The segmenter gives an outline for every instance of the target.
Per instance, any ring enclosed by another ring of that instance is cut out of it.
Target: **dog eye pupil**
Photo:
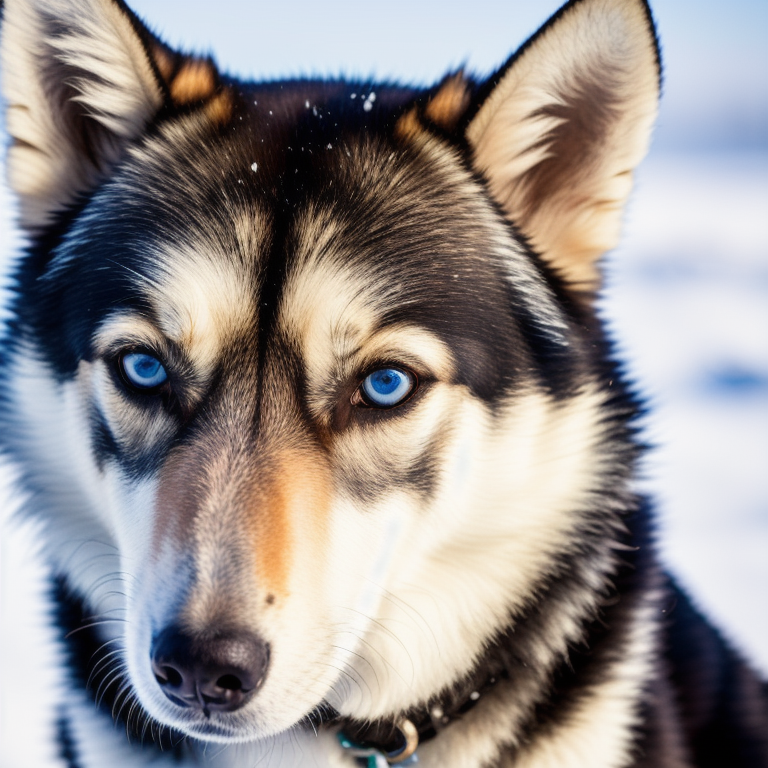
[[[413,391],[415,384],[415,379],[413,375],[403,370],[395,368],[382,368],[366,376],[361,385],[362,392],[369,405],[385,408],[397,405],[406,399]]]
[[[123,356],[121,363],[123,372],[128,383],[138,389],[147,390],[156,388],[167,380],[167,373],[161,362],[153,356],[145,353],[130,353]]]

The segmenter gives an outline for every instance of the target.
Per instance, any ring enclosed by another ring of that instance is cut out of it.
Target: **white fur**
[[[520,706],[528,692],[518,681],[498,685],[482,698],[476,707],[441,733],[441,738],[420,747],[420,764],[445,768],[482,768],[488,764],[503,768],[622,768],[632,763],[634,728],[638,725],[645,684],[651,672],[657,646],[659,594],[650,593],[636,610],[625,642],[617,650],[617,659],[606,672],[606,679],[585,692],[583,699],[572,715],[544,737],[522,745],[516,736],[522,711]],[[513,760],[499,755],[504,746],[518,746],[522,749]]]
[[[185,249],[177,247],[152,255],[154,281],[146,289],[158,316],[161,331],[185,350],[204,378],[210,375],[222,347],[243,332],[252,320],[255,311],[252,285],[253,277],[249,269],[232,254],[227,252],[225,244],[212,237],[209,243],[196,242]],[[239,235],[239,244],[247,247],[248,241],[255,238],[253,232],[259,230],[257,212],[253,211],[247,227],[252,231],[248,236]]]
[[[448,410],[455,414],[455,438],[447,451],[442,487],[433,504],[427,510],[415,498],[410,509],[400,513],[406,521],[396,547],[392,549],[388,577],[375,585],[380,591],[380,601],[360,647],[352,669],[365,683],[352,700],[337,703],[344,712],[361,717],[386,717],[407,704],[415,704],[467,672],[500,622],[522,607],[534,584],[552,569],[554,555],[567,550],[577,519],[571,511],[587,505],[597,482],[596,466],[610,458],[601,454],[599,398],[585,394],[566,407],[556,407],[536,393],[517,398],[500,424],[491,422],[482,407],[453,392],[435,392],[423,407],[434,416]],[[556,627],[542,640],[540,664],[546,666],[565,651],[565,643],[579,637],[579,618],[592,606],[577,603],[563,608]],[[392,496],[390,518],[405,500],[400,496]],[[422,415],[426,427],[431,417]],[[609,568],[608,562],[595,567]]]
[[[28,487],[34,488],[32,505],[43,522],[45,531],[45,553],[57,572],[65,572],[73,585],[87,598],[96,618],[111,620],[103,629],[108,636],[114,633],[122,618],[123,605],[116,576],[120,566],[103,475],[99,472],[87,441],[89,426],[83,408],[83,398],[77,381],[63,386],[55,384],[50,372],[32,348],[26,348],[14,359],[11,396],[18,426],[9,437],[26,473]]]
[[[333,440],[341,484],[345,464],[368,466],[374,476],[379,455],[397,456],[398,466],[411,466],[436,437],[443,435],[439,449],[444,468],[436,497],[428,508],[421,497],[395,489],[372,509],[338,508],[331,519],[331,562],[345,565],[332,594],[348,613],[344,642],[355,681],[345,697],[335,690],[332,701],[341,711],[361,717],[381,717],[421,700],[457,679],[471,666],[487,638],[509,613],[521,610],[535,583],[552,569],[555,555],[566,550],[578,520],[575,510],[589,508],[603,472],[612,460],[603,450],[603,397],[586,390],[565,406],[557,406],[535,390],[518,394],[502,417],[492,417],[481,403],[475,402],[463,388],[449,384],[455,363],[445,346],[424,328],[399,326],[372,333],[379,310],[387,305],[387,288],[372,292],[362,277],[325,260],[322,270],[310,255],[285,288],[281,320],[289,334],[299,336],[308,372],[307,390],[317,416],[322,418],[326,394],[334,391],[333,381],[346,378],[376,359],[394,359],[431,373],[437,380],[413,414],[378,425],[375,430],[350,428]],[[578,637],[580,620],[591,605],[564,605],[558,621],[540,647],[543,668],[565,652],[565,643]],[[350,581],[366,583],[364,597],[343,603]],[[318,253],[327,247],[322,232],[311,229]],[[595,563],[597,587],[612,563]],[[387,560],[382,564],[379,543],[387,541]]]
[[[203,744],[188,739],[182,746],[187,755],[188,764],[201,765],[210,768],[289,768],[297,766],[304,768],[354,768],[354,764],[339,751],[335,737],[332,733],[315,734],[311,732],[290,731],[255,744]],[[71,726],[71,735],[75,740],[78,757],[78,765],[82,768],[105,768],[105,755],[109,756],[109,768],[160,768],[180,765],[172,755],[138,751],[128,743],[122,731],[105,726],[105,716],[94,711],[93,702],[78,694],[70,694],[65,700],[65,707]]]

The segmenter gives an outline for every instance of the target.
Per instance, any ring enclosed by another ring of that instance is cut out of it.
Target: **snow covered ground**
[[[710,88],[710,80],[693,87],[693,78],[713,67],[706,36],[726,34],[728,19],[718,18],[703,29],[708,13],[723,13],[724,3],[660,0],[654,4],[664,32],[666,4],[668,62],[667,100],[673,106],[662,121],[657,147],[638,173],[636,191],[627,216],[623,244],[611,257],[603,309],[630,372],[653,406],[647,422],[647,437],[658,446],[648,458],[645,485],[658,501],[661,547],[666,562],[731,639],[768,675],[768,308],[768,151],[764,142],[728,140],[715,147],[702,131],[717,122],[712,115],[751,115],[752,125],[764,126],[765,74],[760,75],[757,101],[751,98],[748,78],[733,88],[734,68]],[[0,467],[0,746],[0,768],[54,768],[43,725],[29,713],[43,714],[41,691],[49,684],[53,658],[46,642],[44,610],[39,595],[45,570],[35,557],[35,536],[32,528],[11,526],[7,519],[18,501],[8,486],[8,469]],[[319,58],[321,50],[336,52],[351,42],[325,33],[307,59],[325,72],[353,65],[359,72],[375,65],[379,74],[398,73],[396,66],[376,62],[371,54],[388,33],[389,17],[380,19],[375,29],[360,10],[353,41],[362,51],[329,64]],[[188,2],[183,13],[166,9],[174,4],[140,0],[133,4],[164,28],[203,47],[209,37],[180,28],[195,17],[210,19],[210,3]],[[553,0],[523,18],[516,35],[488,44],[490,60],[497,61],[559,2]],[[0,189],[0,271],[4,268],[16,243],[8,195]],[[429,54],[412,37],[397,50],[397,61],[422,80],[436,75],[415,69],[414,60],[448,61]],[[718,49],[719,61],[747,72],[752,49],[733,40]],[[675,40],[676,30],[690,31],[681,9],[696,15],[701,45],[693,48]],[[691,127],[702,137],[698,153],[677,153]],[[433,40],[452,45],[441,14],[431,32]],[[264,62],[275,43],[253,34],[253,44]],[[730,16],[758,6],[750,0],[728,4]],[[738,99],[744,110],[717,108],[717,99]],[[478,25],[459,15],[460,34],[469,36]],[[482,21],[494,41],[501,24]],[[249,23],[238,23],[235,32],[251,36]],[[674,67],[686,58],[688,81]],[[242,70],[235,58],[221,57],[226,65]],[[322,29],[322,17],[313,20],[303,26]],[[219,24],[234,24],[220,8]],[[753,38],[760,24],[743,25]],[[418,10],[409,0],[399,12]],[[276,72],[296,71],[276,62]],[[232,0],[220,0],[216,7],[232,6]],[[252,54],[241,42],[240,55]],[[473,56],[475,66],[490,66]],[[410,30],[429,23],[416,20]],[[467,50],[453,47],[455,56]]]

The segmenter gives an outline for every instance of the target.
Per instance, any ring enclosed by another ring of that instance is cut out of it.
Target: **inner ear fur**
[[[657,42],[650,12],[644,0],[573,0],[544,25],[483,88],[478,111],[469,123],[466,135],[473,153],[473,164],[487,181],[491,193],[508,218],[521,230],[533,247],[575,290],[591,293],[599,288],[598,258],[618,243],[623,207],[631,191],[633,170],[646,153],[657,110],[660,82],[660,68]]]
[[[20,223],[33,234],[48,225],[59,211],[96,186],[123,155],[127,145],[141,136],[163,106],[182,106],[212,98],[220,80],[211,60],[184,57],[171,51],[146,30],[121,0],[5,0],[3,12],[1,51],[7,128],[12,140],[8,153],[7,179],[20,199]]]

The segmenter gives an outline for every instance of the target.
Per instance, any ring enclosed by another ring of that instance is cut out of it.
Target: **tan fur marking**
[[[231,92],[226,89],[213,97],[210,102],[205,105],[205,113],[212,122],[216,125],[222,125],[230,120],[234,106]]]
[[[284,483],[277,479],[265,493],[262,489],[255,490],[253,499],[248,505],[254,516],[248,523],[256,559],[258,583],[274,595],[284,598],[288,595],[288,575],[290,556],[291,525],[290,520],[290,498]]]
[[[399,118],[395,126],[395,135],[399,138],[405,140],[411,140],[424,133],[424,127],[418,117],[416,108],[413,108]]]
[[[199,59],[189,59],[181,68],[170,85],[170,93],[175,104],[184,105],[209,98],[213,95],[217,82],[216,73],[214,68],[210,62]]]
[[[270,595],[285,598],[290,593],[289,582],[294,552],[293,548],[294,526],[303,528],[302,536],[311,535],[315,537],[324,529],[331,498],[330,481],[317,470],[318,460],[308,452],[287,452],[277,457],[269,479],[265,481],[261,475],[245,507],[251,515],[248,524],[255,555],[258,582],[261,588],[268,591]],[[312,535],[306,532],[312,528]]]
[[[425,112],[427,118],[437,125],[449,131],[453,130],[469,104],[470,94],[468,84],[461,71],[445,81],[438,91],[428,103]]]

